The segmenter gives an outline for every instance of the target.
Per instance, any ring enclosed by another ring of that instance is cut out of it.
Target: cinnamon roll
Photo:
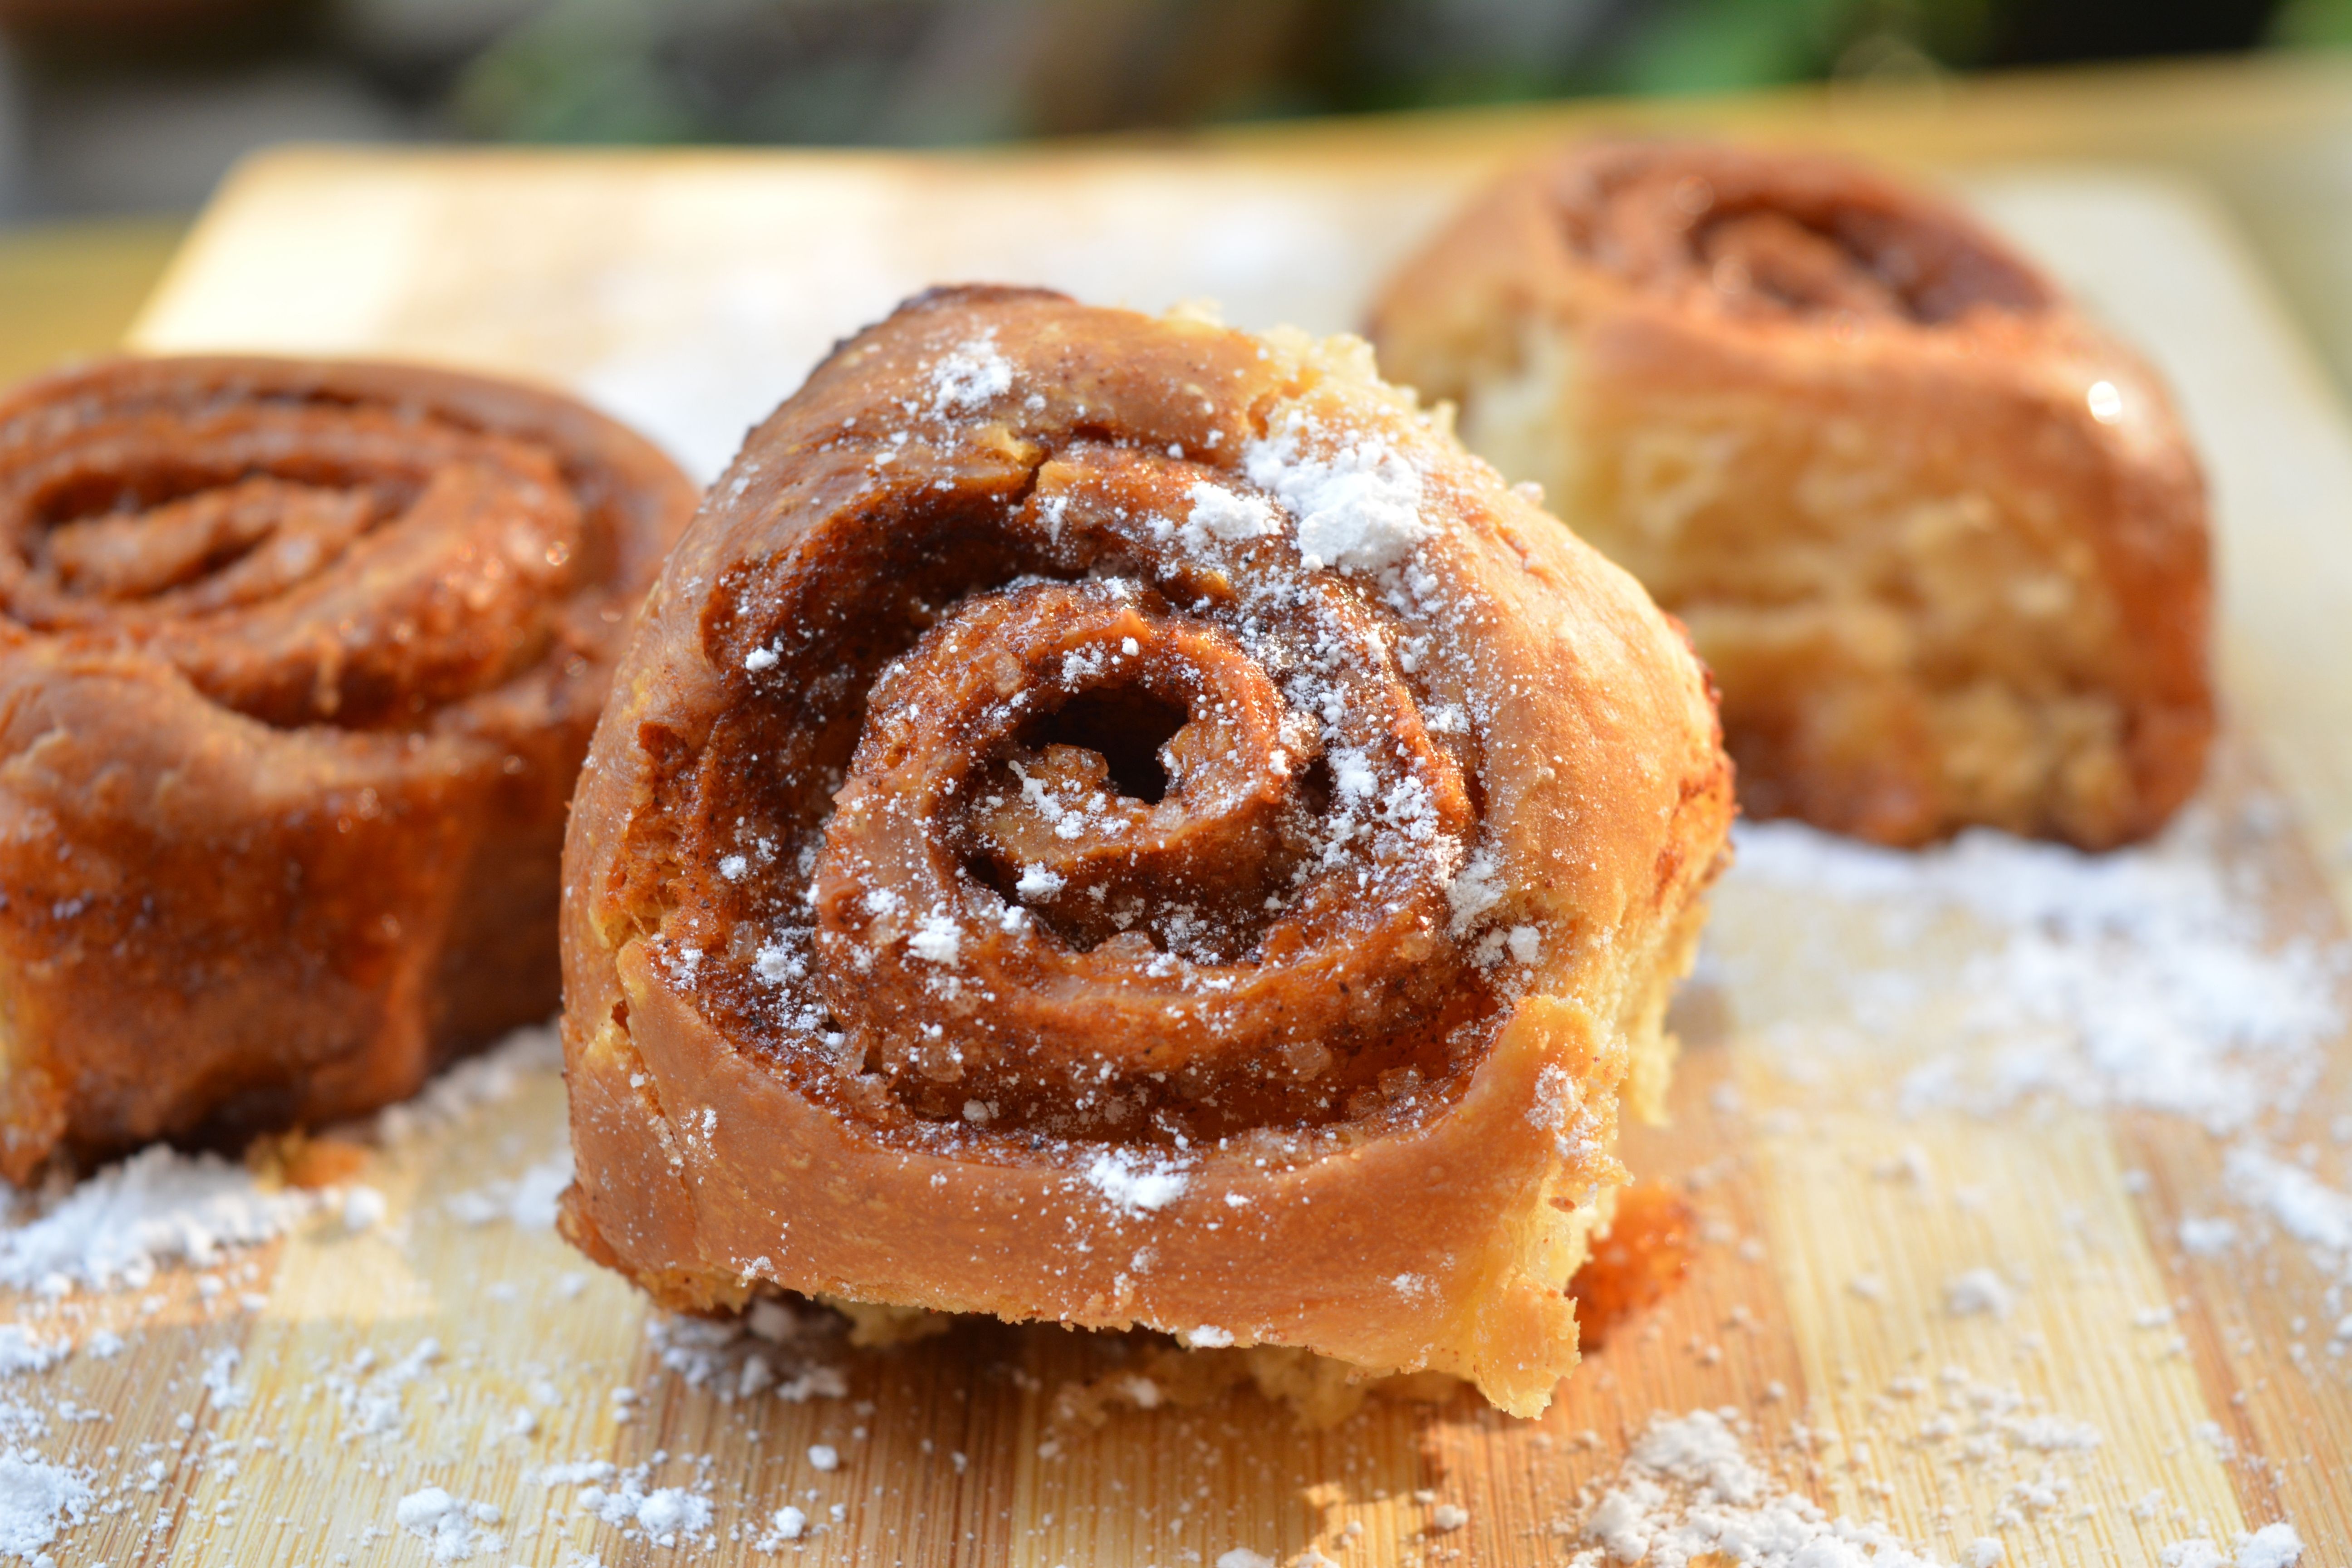
[[[1385,287],[1370,328],[1385,374],[1459,405],[1463,438],[1514,479],[1538,482],[1559,517],[1636,574],[1685,624],[1717,679],[1744,806],[1891,844],[1916,844],[1977,823],[2102,848],[2152,833],[2197,785],[2214,719],[2208,679],[2209,552],[2203,482],[2161,384],[2147,365],[2084,320],[2038,269],[1961,213],[1890,180],[1826,158],[1697,144],[1585,144],[1511,174],[1478,199]]]
[[[1251,336],[1199,318],[1088,309],[1045,291],[966,288],[928,294],[844,344],[746,441],[650,595],[592,750],[566,844],[565,1031],[577,1180],[565,1203],[567,1234],[678,1310],[724,1310],[773,1287],[856,1301],[1173,1331],[1193,1345],[1300,1345],[1373,1372],[1430,1368],[1468,1376],[1506,1409],[1534,1411],[1576,1355],[1568,1280],[1622,1173],[1612,1153],[1621,1093],[1653,1099],[1667,1068],[1660,1019],[1669,984],[1688,963],[1732,806],[1708,689],[1681,636],[1633,582],[1529,504],[1373,374],[1360,341]]]
[[[409,1094],[451,1054],[552,1014],[559,1003],[558,879],[565,805],[634,605],[693,508],[696,490],[667,458],[632,433],[560,396],[470,376],[388,366],[199,357],[116,362],[32,382],[0,400],[0,1173],[23,1182],[57,1151],[90,1159],[163,1135],[213,1139],[353,1114]]]

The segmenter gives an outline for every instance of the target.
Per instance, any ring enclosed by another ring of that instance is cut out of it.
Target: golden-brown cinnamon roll
[[[1361,343],[1254,337],[1200,320],[1087,309],[1048,292],[971,289],[929,294],[845,344],[746,442],[650,595],[592,752],[567,843],[565,1030],[578,1176],[565,1215],[573,1239],[679,1309],[730,1307],[764,1286],[881,1303],[1174,1331],[1194,1344],[1298,1344],[1373,1370],[1452,1370],[1512,1410],[1539,1409],[1576,1350],[1566,1282],[1621,1173],[1612,1153],[1621,1089],[1654,1096],[1667,1064],[1658,1024],[1668,986],[1688,960],[1731,810],[1708,689],[1680,636],[1643,593],[1373,376]]]
[[[1823,158],[1698,144],[1600,142],[1508,174],[1391,280],[1370,326],[1384,374],[1458,405],[1465,440],[1514,479],[1538,481],[1558,515],[1637,575],[1688,627],[1717,679],[1744,806],[1895,844],[1919,843],[1976,823],[2104,847],[2153,832],[2196,786],[2213,720],[2207,672],[2209,552],[2202,481],[2160,384],[2145,364],[2084,320],[2038,270],[1962,214],[1888,179]]]
[[[555,913],[564,806],[632,611],[695,503],[692,485],[651,445],[566,398],[469,376],[388,366],[196,357],[116,362],[32,382],[0,399],[0,1173],[22,1182],[56,1150],[93,1157],[162,1135],[221,1136],[352,1114],[407,1095],[453,1053],[551,1014],[559,1003]]]

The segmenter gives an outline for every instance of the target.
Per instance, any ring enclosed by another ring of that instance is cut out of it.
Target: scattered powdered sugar
[[[659,1363],[691,1388],[709,1390],[722,1405],[765,1395],[793,1404],[845,1397],[849,1387],[841,1368],[825,1359],[837,1342],[841,1323],[829,1312],[802,1315],[774,1299],[761,1299],[741,1320],[708,1320],[654,1313],[646,1320],[646,1331]]]
[[[2183,1250],[2193,1257],[2210,1257],[2224,1253],[2236,1246],[2239,1233],[2235,1224],[2225,1218],[2192,1215],[2184,1217],[2179,1228],[2179,1238]]]
[[[1251,481],[1276,496],[1296,521],[1298,546],[1309,567],[1326,565],[1363,573],[1378,572],[1401,563],[1434,529],[1420,513],[1423,489],[1421,473],[1399,453],[1369,433],[1351,444],[1336,443],[1295,409],[1273,431],[1244,447],[1244,469]],[[1308,456],[1310,445],[1333,447],[1328,457]]]
[[[1566,1533],[1587,1545],[1570,1560],[1577,1568],[1602,1568],[1637,1563],[1669,1568],[1720,1560],[1759,1568],[1938,1568],[1881,1524],[1831,1518],[1811,1500],[1777,1483],[1748,1458],[1737,1430],[1719,1415],[1702,1410],[1679,1418],[1654,1417],[1614,1478],[1588,1502],[1581,1521],[1567,1526]]]
[[[440,1487],[427,1487],[402,1497],[395,1506],[395,1521],[406,1532],[428,1542],[434,1563],[449,1563],[498,1552],[504,1542],[499,1533],[486,1527],[499,1523],[500,1510],[488,1503],[462,1501]]]
[[[1066,878],[1040,864],[1026,865],[1013,886],[1016,895],[1025,900],[1050,897],[1061,890],[1066,884]]]
[[[404,1390],[425,1377],[442,1354],[438,1339],[429,1336],[421,1339],[406,1354],[379,1370],[374,1349],[364,1346],[347,1364],[320,1377],[314,1387],[332,1397],[345,1421],[341,1440],[379,1439],[397,1436],[404,1426]]]
[[[934,410],[941,415],[971,411],[1012,390],[1013,367],[998,350],[993,333],[982,333],[960,344],[934,365],[931,374]]]
[[[1129,1151],[1117,1149],[1098,1154],[1083,1173],[1083,1180],[1116,1206],[1135,1213],[1157,1211],[1176,1199],[1186,1188],[1189,1179],[1187,1173],[1173,1162],[1151,1161]]]
[[[158,1143],[71,1186],[52,1187],[29,1202],[30,1217],[0,1231],[0,1285],[56,1294],[75,1287],[144,1289],[167,1264],[213,1267],[229,1251],[270,1241],[315,1214],[338,1211],[350,1230],[366,1230],[383,1217],[383,1196],[367,1188],[312,1192],[266,1183],[246,1166],[210,1153],[186,1154]],[[499,1047],[438,1075],[413,1101],[378,1113],[373,1131],[387,1143],[404,1142],[429,1127],[455,1124],[482,1107],[509,1100],[530,1079],[561,1066],[561,1043],[551,1028],[520,1030]],[[508,1201],[513,1217],[523,1223],[552,1224],[552,1198],[569,1176],[559,1181],[551,1172],[527,1172]]]
[[[1480,920],[1501,901],[1506,890],[1497,859],[1491,850],[1482,848],[1472,853],[1446,890],[1452,912],[1451,931],[1457,937],[1475,928]]]
[[[2300,1562],[2304,1548],[2297,1532],[2287,1523],[2269,1524],[2253,1532],[2237,1536],[2231,1553],[2225,1555],[2209,1538],[2196,1538],[2162,1548],[2158,1556],[2165,1568],[2293,1568]]]
[[[1938,848],[1907,852],[1870,847],[1789,823],[1740,827],[1733,886],[1769,888],[1881,910],[1880,931],[1891,947],[1918,951],[1937,916],[1959,912],[1990,928],[1990,937],[1946,984],[1921,964],[1889,972],[1858,963],[1845,969],[1844,1001],[1868,1033],[1946,1042],[1950,1047],[1909,1077],[1903,1096],[1909,1110],[1944,1106],[1994,1114],[2032,1092],[2053,1092],[2087,1105],[2125,1105],[2195,1117],[2218,1133],[2239,1131],[2270,1109],[2289,1106],[2312,1079],[2319,1046],[2344,1027],[2338,987],[2352,961],[2344,946],[2296,936],[2271,940],[2260,905],[2223,872],[2210,812],[2193,809],[2155,845],[2094,855],[1977,829]],[[1971,1042],[1994,1046],[1990,1064],[1963,1059]],[[1727,951],[1721,959],[1736,970],[1747,955]]]
[[[250,1390],[235,1380],[242,1352],[235,1346],[221,1346],[208,1353],[200,1381],[214,1406],[222,1410],[240,1409],[250,1401]]]
[[[607,1460],[589,1460],[546,1466],[531,1473],[530,1479],[545,1488],[580,1487],[575,1505],[605,1523],[622,1528],[625,1535],[642,1538],[658,1546],[677,1546],[693,1540],[709,1546],[715,1510],[709,1497],[693,1488],[651,1486],[652,1464],[643,1464],[623,1469]]]
[[[771,1517],[768,1530],[755,1542],[756,1549],[764,1552],[776,1552],[782,1543],[801,1540],[806,1529],[808,1518],[803,1510],[795,1506],[786,1505],[776,1510]]]
[[[617,1467],[610,1460],[583,1460],[547,1465],[531,1473],[530,1479],[543,1487],[577,1486],[611,1480],[618,1473]]]
[[[568,1146],[530,1165],[514,1177],[499,1179],[449,1196],[444,1204],[452,1216],[469,1226],[481,1226],[502,1220],[524,1229],[552,1229],[556,1221],[560,1197],[573,1177],[573,1162]]]
[[[1948,1281],[1945,1289],[1946,1310],[1953,1316],[1987,1315],[2004,1321],[2015,1307],[2015,1293],[2008,1282],[1994,1269],[1982,1268],[1965,1271]]]
[[[676,1545],[681,1538],[703,1535],[709,1530],[714,1513],[709,1500],[681,1488],[671,1487],[645,1491],[635,1479],[624,1479],[614,1490],[592,1486],[582,1490],[577,1504],[608,1524],[636,1530],[655,1544]]]
[[[936,964],[953,965],[960,954],[961,932],[953,917],[943,914],[933,914],[924,918],[914,933],[908,940],[908,949],[917,956]]]
[[[158,1144],[41,1203],[37,1218],[0,1234],[0,1282],[22,1289],[64,1282],[106,1288],[119,1283],[141,1289],[152,1281],[160,1265],[183,1260],[201,1268],[217,1262],[226,1250],[273,1239],[320,1205],[318,1194],[265,1187],[247,1168],[211,1154],[186,1155]]]
[[[1280,533],[1284,525],[1271,506],[1260,498],[1245,496],[1216,484],[1200,480],[1192,486],[1188,494],[1192,504],[1179,535],[1185,546],[1195,551],[1203,549],[1211,539],[1231,543]]]
[[[2314,1252],[2324,1268],[2352,1284],[2352,1196],[2335,1190],[2298,1165],[2281,1159],[2253,1142],[2232,1146],[2224,1162],[2224,1181],[2232,1195]],[[2183,1222],[2183,1248],[2196,1254],[2221,1251],[2237,1239],[2232,1226],[2226,1237],[2206,1237],[2207,1246],[2190,1245],[2189,1222]]]
[[[366,1231],[383,1224],[389,1215],[389,1201],[379,1189],[364,1184],[356,1184],[344,1189],[340,1213],[345,1231],[355,1234]]]
[[[430,1080],[413,1100],[379,1111],[373,1121],[375,1135],[388,1144],[404,1143],[432,1129],[462,1124],[482,1109],[509,1101],[531,1081],[544,1079],[562,1068],[562,1037],[552,1026],[538,1026],[518,1030],[484,1053],[458,1062]]]
[[[95,1500],[93,1489],[78,1471],[46,1461],[31,1451],[18,1448],[0,1454],[0,1553],[33,1561],[55,1540],[60,1528],[82,1523]]]
[[[65,1357],[69,1352],[65,1344],[39,1340],[20,1324],[0,1325],[0,1378],[44,1372]]]

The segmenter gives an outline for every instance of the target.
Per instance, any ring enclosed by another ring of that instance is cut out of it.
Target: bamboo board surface
[[[2011,1563],[2156,1563],[2166,1546],[2292,1520],[2312,1568],[2352,1563],[2352,1384],[2339,1343],[2343,1258],[2305,1246],[2184,1250],[2182,1221],[2244,1213],[2221,1180],[2231,1143],[2177,1116],[2045,1094],[1987,1113],[1901,1107],[1932,1043],[1841,1019],[1854,964],[1917,968],[1931,993],[1997,942],[1960,918],[1890,953],[1883,917],[1737,871],[1719,897],[1708,961],[1676,1008],[1686,1047],[1668,1126],[1629,1134],[1627,1163],[1687,1194],[1701,1237],[1687,1281],[1594,1352],[1539,1421],[1502,1418],[1462,1393],[1437,1404],[1379,1398],[1336,1428],[1310,1433],[1251,1392],[1087,1420],[1068,1390],[1118,1373],[1135,1349],[1121,1340],[978,1322],[892,1351],[706,1343],[571,1254],[544,1225],[544,1186],[563,1147],[561,1081],[525,1053],[469,1075],[475,1092],[386,1129],[355,1173],[386,1201],[381,1224],[323,1215],[278,1240],[138,1289],[10,1304],[43,1337],[125,1339],[26,1381],[54,1411],[43,1453],[85,1466],[110,1487],[98,1515],[50,1548],[61,1563],[411,1564],[434,1553],[394,1521],[398,1500],[431,1484],[498,1510],[496,1563],[1211,1564],[1238,1547],[1286,1564],[1312,1548],[1338,1563],[1553,1563],[1579,1549],[1580,1489],[1612,1479],[1652,1414],[1735,1410],[1759,1460],[1833,1511],[1874,1519],[1949,1562],[1990,1536]],[[132,335],[138,347],[377,353],[464,363],[573,385],[645,426],[707,475],[833,340],[935,279],[1035,279],[1145,308],[1212,296],[1237,324],[1346,328],[1379,276],[1484,166],[1468,152],[1389,164],[1331,154],[1004,160],[287,153],[253,165],[222,195]],[[2277,923],[2340,942],[2352,879],[2352,436],[2236,244],[2191,192],[2088,170],[1979,176],[1972,194],[2164,363],[2211,466],[2221,518],[2229,735],[2202,809],[2208,848]],[[670,1544],[604,1521],[545,1467],[597,1459],[708,1500],[710,1527]],[[2276,1141],[2338,1192],[2352,1186],[2352,1045],[2336,1037]],[[846,1392],[796,1401],[745,1388],[749,1354],[837,1367]],[[2011,1285],[1995,1310],[1954,1310],[1953,1281],[1989,1268]],[[783,1503],[811,1516],[799,1542],[754,1542]]]

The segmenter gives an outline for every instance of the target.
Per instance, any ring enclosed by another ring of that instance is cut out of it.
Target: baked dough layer
[[[1173,1331],[1192,1344],[1298,1345],[1371,1371],[1455,1372],[1508,1410],[1539,1410],[1576,1352],[1567,1281],[1622,1173],[1612,1152],[1621,1096],[1652,1106],[1667,1073],[1666,990],[1687,965],[1732,809],[1709,690],[1682,637],[1633,581],[1518,496],[1371,370],[1364,346],[1083,307],[1045,291],[966,288],[927,294],[841,346],[745,444],[650,595],[583,773],[566,849],[565,1038],[578,1178],[564,1208],[567,1235],[678,1310],[726,1309],[773,1287],[864,1302]]]
[[[2102,848],[2154,832],[2197,785],[2210,730],[2207,513],[2202,479],[2158,378],[2081,315],[2038,269],[1961,213],[1895,182],[1832,159],[1706,144],[1603,142],[1579,146],[1513,173],[1476,200],[1389,283],[1370,327],[1385,374],[1459,405],[1464,439],[1514,479],[1538,482],[1555,510],[1683,617],[1720,686],[1744,808],[1906,846],[1979,823]]]
[[[213,1140],[352,1115],[407,1096],[451,1055],[552,1013],[558,1004],[557,886],[564,807],[631,611],[695,504],[691,483],[650,444],[569,400],[524,387],[420,368],[187,357],[114,362],[34,381],[0,399],[0,1173],[25,1182],[56,1152],[90,1161],[163,1135]]]

